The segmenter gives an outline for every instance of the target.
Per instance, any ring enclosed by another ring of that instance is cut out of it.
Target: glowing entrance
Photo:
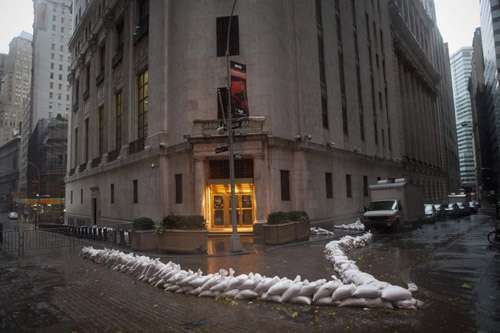
[[[230,187],[229,184],[212,184],[208,186],[209,212],[209,231],[231,231],[231,221],[230,217],[231,213]],[[236,184],[237,218],[238,232],[249,232],[253,231],[253,225],[255,218],[255,193],[254,184],[247,183]]]

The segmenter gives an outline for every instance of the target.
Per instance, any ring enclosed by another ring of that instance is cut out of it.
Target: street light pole
[[[231,252],[242,252],[242,247],[237,229],[237,205],[235,191],[235,165],[233,141],[232,114],[231,86],[230,65],[230,42],[232,21],[237,1],[238,0],[234,0],[233,3],[227,30],[226,51],[225,56],[226,60],[228,101],[227,106],[227,121],[226,123],[228,135],[229,168],[230,174],[230,191],[231,213],[231,217],[232,233],[230,239],[230,246]]]

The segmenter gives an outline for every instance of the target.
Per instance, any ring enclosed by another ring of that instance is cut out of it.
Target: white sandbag
[[[367,302],[366,299],[362,298],[347,298],[340,302],[339,307],[365,307],[367,306]]]
[[[298,283],[294,283],[282,294],[280,302],[282,303],[287,302],[291,299],[297,296],[299,296],[299,294],[302,288],[302,285]]]
[[[385,302],[380,298],[376,298],[372,299],[365,299],[366,301],[366,307],[371,308],[387,308],[389,305],[391,309],[392,308],[392,304],[387,302]]]
[[[322,285],[326,283],[326,279],[320,279],[303,285],[301,291],[300,291],[298,296],[303,296],[312,297]]]
[[[391,285],[391,286],[384,288],[382,291],[381,297],[386,300],[393,302],[401,301],[409,299],[413,298],[412,297],[412,295],[410,291],[401,287]]]
[[[355,292],[356,288],[353,284],[349,284],[347,285],[343,285],[339,287],[333,292],[332,297],[333,301],[341,301],[345,299],[350,298],[353,294]]]
[[[180,281],[178,284],[182,286],[186,286],[193,280],[197,278],[198,277],[194,274],[190,274],[192,275],[189,275]]]
[[[206,290],[202,292],[197,296],[200,297],[215,297],[219,295],[221,293],[208,290]]]
[[[240,291],[239,289],[233,289],[228,291],[227,291],[221,294],[222,297],[234,298]]]
[[[257,285],[257,282],[249,278],[241,284],[238,288],[238,289],[243,290],[248,290],[246,289],[253,290],[254,290]]]
[[[240,275],[240,276],[233,278],[229,281],[227,288],[227,290],[237,289],[249,278],[245,275]]]
[[[395,302],[395,305],[397,308],[411,310],[416,310],[416,300],[412,298],[413,299],[409,299],[401,301]]]
[[[284,279],[274,285],[269,289],[267,293],[271,296],[276,295],[282,295],[290,286],[292,282],[288,279]]]
[[[274,278],[265,278],[259,283],[255,289],[256,292],[260,294],[266,293],[270,288],[281,281],[280,278],[279,278],[275,276]]]
[[[237,299],[243,300],[250,299],[254,299],[258,297],[259,295],[255,292],[251,290],[242,290],[234,297]]]
[[[225,279],[223,280],[209,289],[210,291],[215,292],[222,292],[228,289],[229,282],[228,279]]]
[[[209,290],[209,289],[217,284],[222,280],[221,276],[217,275],[218,276],[214,276],[208,280],[200,287],[201,291]]]
[[[176,285],[170,285],[169,287],[165,288],[165,291],[170,292],[174,292],[178,290],[179,288],[180,290],[180,286]]]
[[[267,293],[263,295],[259,298],[265,301],[274,302],[279,303],[281,300],[281,296],[279,295],[268,295]]]
[[[302,296],[297,296],[295,297],[290,299],[290,302],[296,304],[311,305],[311,301],[312,302],[310,297]]]
[[[188,292],[189,295],[195,295],[195,296],[199,295],[202,291],[200,287],[196,288],[195,288]]]
[[[190,285],[196,288],[201,286],[212,277],[208,275],[206,276],[200,276],[194,279],[190,282]]]
[[[328,306],[333,304],[333,300],[332,297],[324,297],[315,301],[314,304],[317,305],[324,306]]]
[[[313,302],[314,302],[319,299],[325,297],[331,297],[333,292],[339,287],[339,282],[335,281],[329,281],[321,286],[318,290],[314,295],[313,298]]]
[[[379,298],[381,294],[380,290],[375,287],[376,286],[366,285],[360,285],[362,286],[358,286],[352,296],[354,297],[361,298],[368,298],[370,299]]]
[[[195,288],[193,288],[189,286],[185,286],[187,287],[182,287],[176,290],[176,293],[182,294],[180,293],[186,293],[194,289]]]

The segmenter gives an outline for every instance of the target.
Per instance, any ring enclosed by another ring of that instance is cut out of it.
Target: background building
[[[473,49],[470,47],[464,47],[451,56],[450,60],[452,77],[457,131],[460,170],[461,186],[469,192],[476,192],[477,182],[477,176],[475,155],[475,147],[473,125],[473,118],[470,93],[468,88],[469,80],[472,70],[472,57]]]
[[[30,147],[44,147],[47,142],[31,142],[40,138],[45,138],[45,134],[32,135],[36,128],[45,128],[51,124],[50,119],[57,119],[58,123],[62,119],[66,119],[71,107],[71,90],[68,78],[70,59],[68,48],[68,42],[72,34],[72,0],[33,0],[34,9],[33,64],[33,77],[31,89],[31,98],[24,108],[22,134],[20,150],[20,170],[19,191],[28,195],[32,195],[30,180],[32,174],[43,167],[36,161],[30,160]],[[37,158],[45,163],[53,157],[48,155]],[[54,180],[57,187],[63,181],[59,173],[60,180]],[[40,154],[47,151],[41,149]],[[43,120],[42,124],[37,124]]]
[[[15,138],[0,147],[0,212],[5,212],[13,210],[14,197],[17,189],[18,173],[18,151],[20,139],[19,138]]]
[[[481,32],[482,50],[484,62],[484,80],[485,88],[484,93],[487,99],[485,115],[490,123],[486,131],[487,141],[491,146],[490,151],[491,160],[490,160],[491,170],[484,170],[491,177],[496,177],[495,184],[500,184],[500,166],[499,162],[500,134],[500,94],[498,90],[498,67],[500,63],[500,48],[497,48],[498,40],[500,40],[500,2],[497,0],[480,0],[480,14]],[[483,168],[490,168],[486,165],[482,165]],[[487,148],[483,144],[482,149]]]
[[[11,140],[20,133],[21,124],[23,112],[23,108],[30,93],[31,77],[32,46],[31,48],[32,35],[23,31],[18,37],[13,38],[9,45],[9,53],[5,59],[2,80],[2,88],[0,91],[0,146]]]
[[[269,213],[276,211],[305,210],[312,218],[340,222],[353,221],[368,201],[368,186],[380,178],[407,177],[423,187],[427,200],[437,201],[447,197],[449,178],[447,152],[454,150],[440,134],[452,114],[451,87],[444,65],[446,50],[433,19],[420,2],[396,1],[301,1],[283,0],[259,2],[241,0],[232,23],[231,59],[246,66],[248,115],[237,130],[236,147],[239,158],[236,165],[239,231],[250,231],[254,222],[266,220]],[[126,223],[139,216],[148,216],[158,220],[169,214],[199,214],[205,217],[210,231],[229,231],[228,154],[214,151],[227,140],[218,129],[223,124],[226,74],[224,55],[232,1],[170,2],[140,0],[131,2],[94,0],[89,2],[75,1],[75,29],[71,40],[73,104],[70,120],[66,206],[68,223]]]

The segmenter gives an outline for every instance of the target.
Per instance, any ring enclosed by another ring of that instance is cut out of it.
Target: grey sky
[[[479,24],[479,0],[435,0],[437,9],[438,23],[442,34],[445,41],[449,42],[450,50],[451,54],[463,46],[471,46],[474,30]],[[8,52],[8,45],[11,39],[19,34],[23,30],[32,32],[33,10],[32,0],[0,0],[0,52],[4,53]]]
[[[436,5],[438,25],[445,41],[449,43],[450,55],[459,49],[464,46],[471,46],[475,28],[480,25],[479,15],[480,17],[479,0],[435,0]]]
[[[32,33],[33,11],[33,5],[32,0],[0,0],[0,53],[8,53],[8,45],[14,36],[18,36],[23,30]]]

